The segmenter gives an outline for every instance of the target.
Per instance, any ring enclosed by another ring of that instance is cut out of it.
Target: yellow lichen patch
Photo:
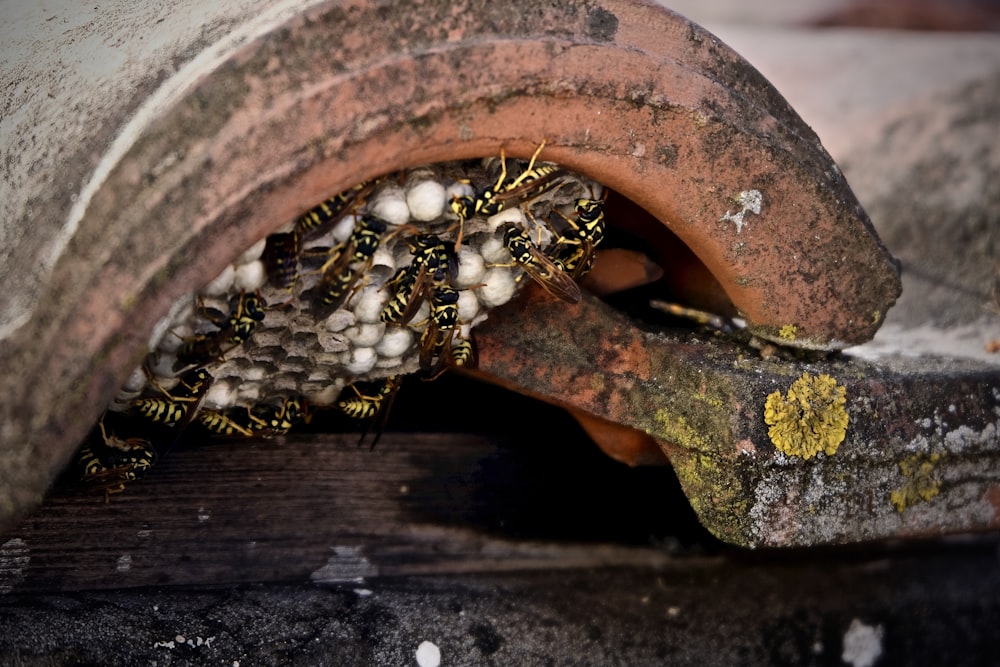
[[[787,324],[782,326],[778,334],[781,339],[787,341],[793,341],[796,339],[798,330],[796,325],[791,324]]]
[[[927,501],[939,494],[941,482],[935,474],[935,465],[941,456],[936,453],[929,456],[923,455],[914,455],[899,462],[899,468],[906,482],[902,487],[890,493],[890,500],[898,512],[921,501]]]
[[[808,459],[820,452],[830,455],[834,454],[845,437],[849,419],[846,409],[846,389],[838,384],[834,378],[825,374],[814,376],[807,372],[793,383],[784,397],[780,391],[769,394],[765,403],[764,420],[770,427],[768,433],[771,442],[782,452]]]
[[[700,391],[693,394],[693,398],[717,409],[724,409],[725,404],[723,400],[717,396],[708,394],[704,391]]]
[[[675,415],[665,409],[661,409],[656,412],[655,418],[660,426],[660,432],[654,435],[668,441],[690,449],[707,449],[708,444],[704,437],[695,429],[691,427],[683,416]]]

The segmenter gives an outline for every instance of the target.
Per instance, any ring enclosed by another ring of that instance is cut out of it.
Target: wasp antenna
[[[501,169],[501,173],[496,185],[495,188],[498,190],[506,179],[507,170],[506,165],[505,147],[501,144],[500,151]]]
[[[541,142],[533,154],[530,160],[526,171],[530,172],[533,168],[536,160],[547,143],[547,139],[543,138]]]

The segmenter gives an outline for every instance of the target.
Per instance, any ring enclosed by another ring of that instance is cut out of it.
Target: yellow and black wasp
[[[305,295],[312,303],[316,317],[322,319],[334,312],[343,304],[357,281],[365,272],[378,248],[387,228],[386,222],[371,214],[366,214],[358,220],[348,240],[333,249],[328,260],[320,270],[322,274],[320,282]]]
[[[547,255],[557,267],[575,280],[579,280],[590,271],[593,261],[593,254],[588,252],[578,244],[558,244],[548,250]]]
[[[433,360],[443,353],[447,353],[451,343],[455,327],[459,325],[458,308],[459,292],[448,284],[432,288],[430,299],[430,316],[426,327],[421,337],[421,346],[419,359],[421,368],[426,369],[430,368]]]
[[[292,290],[299,275],[299,260],[302,242],[312,236],[316,236],[327,230],[364,199],[373,186],[375,182],[363,182],[322,202],[309,210],[296,219],[292,231],[272,234],[268,236],[262,259],[271,285],[281,289]]]
[[[265,311],[266,303],[262,296],[258,293],[247,294],[242,292],[235,303],[229,318],[221,331],[227,338],[227,342],[235,346],[245,343],[250,337],[257,326],[265,317]]]
[[[272,437],[285,434],[297,425],[310,420],[308,409],[305,399],[298,395],[292,395],[284,398],[277,404],[267,402],[258,404],[250,409],[250,413],[254,434],[263,437]]]
[[[428,381],[434,381],[450,368],[463,368],[472,369],[476,368],[478,362],[476,349],[473,339],[461,336],[459,329],[454,329],[444,342],[436,363],[423,380]]]
[[[582,299],[579,287],[570,275],[543,253],[516,224],[508,222],[503,225],[504,242],[512,256],[514,263],[518,265],[533,279],[552,295],[571,303],[577,303]]]
[[[388,324],[405,325],[413,319],[422,304],[432,293],[434,289],[449,286],[458,274],[458,259],[453,247],[434,234],[420,234],[406,240],[413,254],[410,264],[398,270],[394,277],[385,284],[395,290],[380,316],[382,321]]]
[[[383,310],[380,316],[381,321],[390,324],[404,324],[415,315],[415,310],[411,313],[409,318],[404,322],[403,318],[409,310],[417,286],[418,270],[411,264],[398,269],[392,278],[386,282],[382,289],[389,287],[393,289],[392,295]]]
[[[285,434],[296,425],[309,419],[303,397],[296,395],[284,399],[279,403],[260,403],[251,407],[234,407],[223,410],[208,409],[200,411],[197,416],[198,423],[204,428],[214,434],[230,438],[272,437]]]
[[[254,425],[250,417],[250,408],[231,408],[226,410],[204,409],[198,412],[196,419],[198,424],[214,434],[226,437],[240,437],[249,438],[254,436]]]
[[[148,420],[165,426],[184,428],[193,416],[198,404],[208,389],[213,379],[205,368],[197,368],[187,372],[180,377],[177,385],[169,391],[159,388],[164,397],[141,397],[132,401],[131,410]]]
[[[461,245],[465,220],[477,215],[487,217],[501,212],[512,202],[520,203],[538,196],[557,186],[567,173],[563,168],[550,164],[535,166],[536,160],[547,142],[543,141],[532,156],[525,170],[516,176],[508,177],[506,157],[501,146],[501,171],[495,184],[480,189],[473,195],[454,196],[450,205],[452,212],[458,217],[459,229],[454,247],[456,251]]]
[[[356,420],[368,420],[368,425],[362,434],[360,442],[364,441],[373,424],[377,421],[378,425],[375,437],[371,445],[373,450],[381,436],[393,401],[401,385],[401,378],[397,376],[389,376],[373,384],[370,390],[366,388],[364,393],[353,383],[345,388],[345,392],[348,388],[354,395],[337,402],[336,407],[345,415]]]
[[[360,204],[375,185],[375,181],[368,181],[359,184],[322,202],[303,214],[295,221],[293,232],[297,239],[304,240],[311,236],[315,236],[328,229],[341,218],[350,209],[357,208],[354,204]]]
[[[299,239],[296,231],[284,233],[272,233],[267,238],[265,248],[261,258],[271,285],[279,289],[292,290],[298,278],[299,250]]]
[[[577,281],[588,273],[592,265],[596,248],[603,241],[605,233],[605,221],[603,207],[603,200],[582,198],[577,200],[573,216],[568,216],[557,210],[556,213],[567,223],[568,233],[560,235],[554,247],[550,248],[549,257]]]
[[[106,502],[110,495],[123,491],[127,482],[141,479],[156,461],[156,452],[151,442],[141,438],[120,438],[105,426],[105,414],[98,423],[100,437],[92,437],[80,451],[78,461],[81,471],[81,481],[89,487],[104,490]]]
[[[185,341],[178,350],[177,357],[173,367],[175,371],[194,365],[202,365],[209,362],[225,358],[225,353],[246,342],[251,336],[256,327],[265,317],[266,302],[260,294],[242,292],[230,301],[230,313],[227,317],[217,313],[206,312],[206,316],[219,328],[215,331],[195,336]]]
[[[474,342],[471,337],[468,338],[458,336],[452,341],[447,359],[449,365],[455,367],[474,369],[477,365],[477,354]]]

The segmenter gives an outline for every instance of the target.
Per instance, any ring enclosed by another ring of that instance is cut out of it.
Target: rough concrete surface
[[[1000,649],[996,626],[1000,618],[1000,572],[996,540],[980,540],[915,550],[889,550],[861,555],[848,551],[747,558],[735,555],[681,559],[661,569],[599,570],[365,580],[323,587],[306,584],[247,586],[220,590],[150,589],[0,598],[0,656],[5,664],[197,665],[420,665],[415,652],[424,641],[439,648],[442,665],[846,665],[857,667],[924,664],[985,665]]]
[[[865,194],[871,216],[882,222],[882,236],[903,263],[906,290],[912,297],[888,322],[907,329],[929,324],[939,328],[974,323],[990,315],[995,324],[1000,308],[994,290],[1000,277],[1000,144],[997,140],[997,120],[1000,116],[1000,63],[991,74],[934,96],[886,118],[868,151],[856,151],[845,159],[843,167],[858,183],[867,183]]]

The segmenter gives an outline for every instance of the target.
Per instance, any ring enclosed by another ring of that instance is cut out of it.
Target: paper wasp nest
[[[507,303],[527,280],[535,279],[556,296],[571,301],[580,297],[575,282],[584,272],[603,233],[602,186],[550,163],[493,159],[445,163],[394,174],[356,186],[317,205],[249,249],[198,292],[179,300],[155,329],[144,364],[135,370],[108,410],[135,414],[143,397],[161,401],[194,392],[185,378],[195,369],[207,371],[211,379],[190,402],[208,428],[220,425],[205,415],[251,413],[257,405],[279,406],[294,396],[310,409],[339,408],[350,414],[344,400],[364,395],[353,386],[417,373],[429,378],[450,366],[474,363],[473,328],[487,317],[490,309]],[[151,408],[142,414],[153,420],[164,418]]]

